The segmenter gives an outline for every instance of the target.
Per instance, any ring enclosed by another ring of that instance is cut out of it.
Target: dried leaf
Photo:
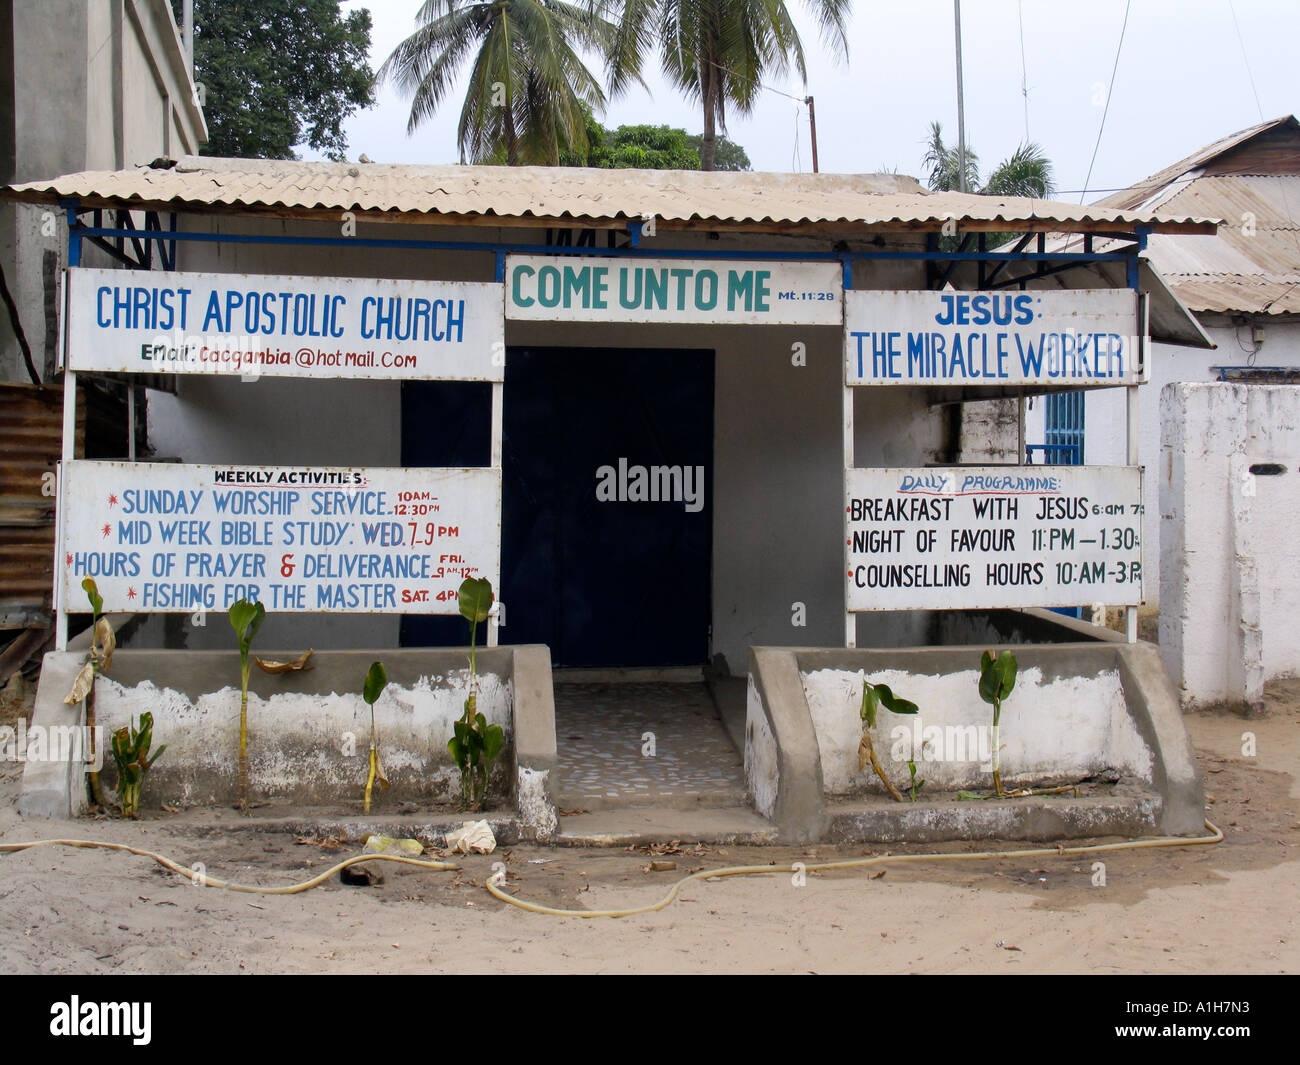
[[[298,671],[313,668],[307,663],[315,650],[310,649],[292,661],[266,661],[254,655],[254,661],[263,671],[269,674],[280,674],[291,671]]]
[[[104,672],[109,669],[116,644],[114,631],[107,617],[101,616],[95,624],[92,645],[92,653],[96,654],[99,661],[99,669]]]
[[[74,682],[70,691],[63,701],[69,705],[75,705],[83,701],[89,693],[92,687],[95,675],[95,668],[93,662],[87,661],[83,665]]]

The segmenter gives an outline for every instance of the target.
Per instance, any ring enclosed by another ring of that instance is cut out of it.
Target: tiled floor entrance
[[[725,732],[709,692],[704,683],[557,683],[555,687],[556,730],[560,779],[558,803],[562,811],[592,810],[631,806],[737,806],[746,804],[743,758]]]

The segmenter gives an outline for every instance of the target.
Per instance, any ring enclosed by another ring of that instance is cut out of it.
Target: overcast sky
[[[1133,0],[1087,200],[1129,185],[1231,131],[1296,111],[1300,4],[1295,0]],[[1042,145],[1054,165],[1059,198],[1078,201],[1097,139],[1125,15],[1126,0],[966,0],[961,9],[967,136],[984,173],[1026,138],[1026,101],[1021,80],[1028,86],[1028,136]],[[857,0],[850,28],[848,63],[836,62],[824,48],[798,0],[787,0],[801,27],[810,75],[806,90],[795,75],[771,80],[772,87],[798,97],[815,96],[821,171],[855,173],[896,170],[922,178],[925,134],[932,119],[941,121],[950,143],[957,141],[953,0]],[[377,107],[353,116],[347,125],[350,158],[365,152],[375,162],[445,163],[458,161],[455,132],[462,97],[459,88],[434,119],[407,136],[408,102],[383,86]],[[811,171],[807,108],[775,92],[764,92],[753,114],[728,121],[729,135],[746,148],[756,170]],[[701,115],[654,72],[647,91],[637,88],[608,105],[604,125],[663,123],[699,132]],[[349,0],[344,9],[369,8],[374,19],[372,61],[375,68],[413,28],[421,0]]]

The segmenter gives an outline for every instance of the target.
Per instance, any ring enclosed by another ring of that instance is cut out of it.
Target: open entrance
[[[507,609],[502,644],[546,644],[559,671],[555,688],[561,809],[597,811],[639,806],[744,806],[744,770],[736,741],[728,736],[702,675],[672,667],[702,667],[710,655],[714,362],[712,351],[513,348],[508,352],[503,411],[503,511],[501,599]],[[489,456],[490,386],[420,382],[403,388],[403,465],[481,465]],[[466,626],[459,618],[407,616],[402,626],[403,645],[463,644]],[[632,683],[625,667],[638,667]]]
[[[501,599],[507,609],[502,643],[545,643],[557,667],[699,666],[709,658],[714,366],[712,351],[512,348],[507,356],[503,424],[503,507]],[[490,386],[418,381],[402,386],[402,463],[406,466],[487,464],[489,451]],[[401,642],[406,646],[463,644],[465,627],[458,618],[404,617]]]

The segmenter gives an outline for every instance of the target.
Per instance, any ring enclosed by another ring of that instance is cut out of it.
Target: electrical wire
[[[1027,83],[1027,69],[1024,42],[1023,15],[1023,0],[1018,0],[1017,6],[1018,10],[1019,40],[1022,71],[1022,93],[1024,108],[1025,130],[1025,142],[1030,143],[1029,102]]]
[[[1244,41],[1237,18],[1232,0],[1228,0],[1228,5],[1244,63],[1261,122],[1265,120],[1252,69],[1246,51]]]
[[[1117,72],[1131,6],[1131,0],[1127,0],[1121,32],[1117,48],[1105,104],[1096,142],[1084,184],[1085,190],[1079,197],[1082,204],[1093,170],[1103,134]]]

